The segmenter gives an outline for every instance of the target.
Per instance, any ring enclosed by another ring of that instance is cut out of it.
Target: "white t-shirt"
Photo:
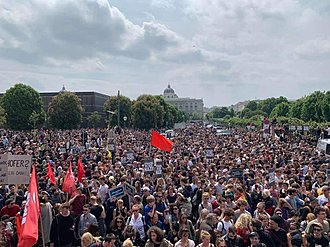
[[[226,221],[223,219],[218,223],[217,228],[217,229],[220,233],[222,235],[226,234],[228,231],[229,227],[233,225],[233,221],[232,220]]]
[[[325,194],[323,194],[319,196],[318,195],[318,199],[317,197],[319,205],[322,206],[326,203],[328,202],[328,198],[323,195]]]

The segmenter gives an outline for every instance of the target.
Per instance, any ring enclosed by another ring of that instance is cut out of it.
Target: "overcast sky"
[[[283,96],[293,100],[316,90],[330,90],[330,1],[326,0],[135,0],[14,0],[0,0],[0,91],[3,92],[18,82],[29,84],[40,92],[59,91],[64,83],[68,91],[95,91],[115,96],[118,89],[124,95],[134,99],[142,94],[161,94],[169,82],[179,97],[203,98],[206,106],[233,104],[244,100]]]

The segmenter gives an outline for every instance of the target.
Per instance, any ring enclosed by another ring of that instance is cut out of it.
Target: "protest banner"
[[[151,159],[149,159],[145,161],[144,164],[144,170],[146,174],[152,174],[154,171],[154,161]]]
[[[7,172],[8,184],[29,184],[30,178],[30,174],[32,162],[32,156],[30,155],[14,155],[8,154],[7,157]]]
[[[134,196],[135,192],[135,187],[127,183],[125,183],[125,191],[128,195],[133,196]]]
[[[129,161],[133,161],[134,160],[134,156],[133,152],[129,151],[130,152],[127,152],[126,156],[127,154],[127,160]]]
[[[155,169],[155,173],[157,177],[161,177],[162,175],[162,167],[163,161],[161,160],[157,160],[156,162]]]
[[[231,175],[232,177],[237,178],[243,178],[243,169],[239,168],[232,168]]]
[[[205,150],[205,157],[209,159],[215,158],[214,157],[214,153],[213,149],[209,148]]]
[[[275,171],[276,170],[272,169],[269,171],[269,175],[268,184],[269,186],[273,186],[275,183]]]
[[[119,186],[115,188],[109,190],[109,194],[110,200],[116,200],[121,198],[125,196],[125,190],[123,186]]]

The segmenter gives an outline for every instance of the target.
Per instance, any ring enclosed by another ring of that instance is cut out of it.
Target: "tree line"
[[[330,120],[330,91],[322,92],[316,91],[311,94],[298,99],[290,101],[286,98],[282,96],[277,98],[272,97],[262,100],[255,100],[249,101],[242,111],[235,113],[232,108],[226,107],[215,107],[211,112],[206,115],[209,120],[219,119],[222,123],[238,123],[244,125],[252,122],[260,125],[263,118],[267,117],[270,119],[274,119],[282,124],[303,124],[308,123],[312,125],[324,124],[325,126]]]
[[[9,128],[15,130],[26,130],[44,126],[60,129],[74,129],[81,126],[84,110],[82,106],[80,98],[73,92],[64,91],[53,97],[48,106],[47,112],[44,111],[42,99],[37,91],[30,86],[19,83],[8,89],[0,100],[0,126]],[[170,128],[174,126],[174,123],[188,120],[188,115],[184,112],[167,103],[161,96],[143,95],[139,96],[136,101],[124,96],[120,95],[118,96],[110,96],[104,105],[104,110],[108,115],[106,122],[112,127],[118,125],[118,113],[119,115],[119,125],[122,127],[132,127],[147,130],[153,128]],[[94,112],[87,116],[89,127],[96,127],[100,122],[102,117],[98,112]],[[119,114],[118,111],[118,103],[119,105]]]

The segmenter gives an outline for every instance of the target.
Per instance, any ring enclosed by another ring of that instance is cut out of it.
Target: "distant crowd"
[[[73,246],[92,247],[100,246],[109,247],[131,247],[135,246],[160,247],[174,246],[179,247],[226,247],[256,247],[261,246],[274,247],[329,246],[330,227],[330,183],[328,174],[330,157],[316,149],[318,137],[307,135],[289,135],[283,130],[277,135],[272,134],[265,136],[263,130],[247,128],[234,129],[226,135],[217,135],[215,128],[201,124],[191,124],[182,129],[177,129],[167,136],[175,143],[172,152],[163,152],[150,145],[150,132],[131,129],[84,129],[67,131],[44,129],[29,131],[19,131],[0,130],[0,153],[23,154],[32,155],[37,171],[40,205],[39,241],[35,246],[69,247]],[[22,217],[26,200],[28,185],[10,184],[0,186],[0,246],[11,247],[17,246],[19,232],[16,221]],[[69,194],[62,191],[63,180],[71,162],[76,180],[78,158],[83,163],[84,175],[81,183],[76,182],[76,190],[74,194]],[[111,193],[114,189],[128,186],[134,190],[118,195]],[[152,160],[155,164],[161,162],[161,169],[152,171],[144,165]],[[55,175],[56,184],[51,183],[46,173],[49,163]]]

